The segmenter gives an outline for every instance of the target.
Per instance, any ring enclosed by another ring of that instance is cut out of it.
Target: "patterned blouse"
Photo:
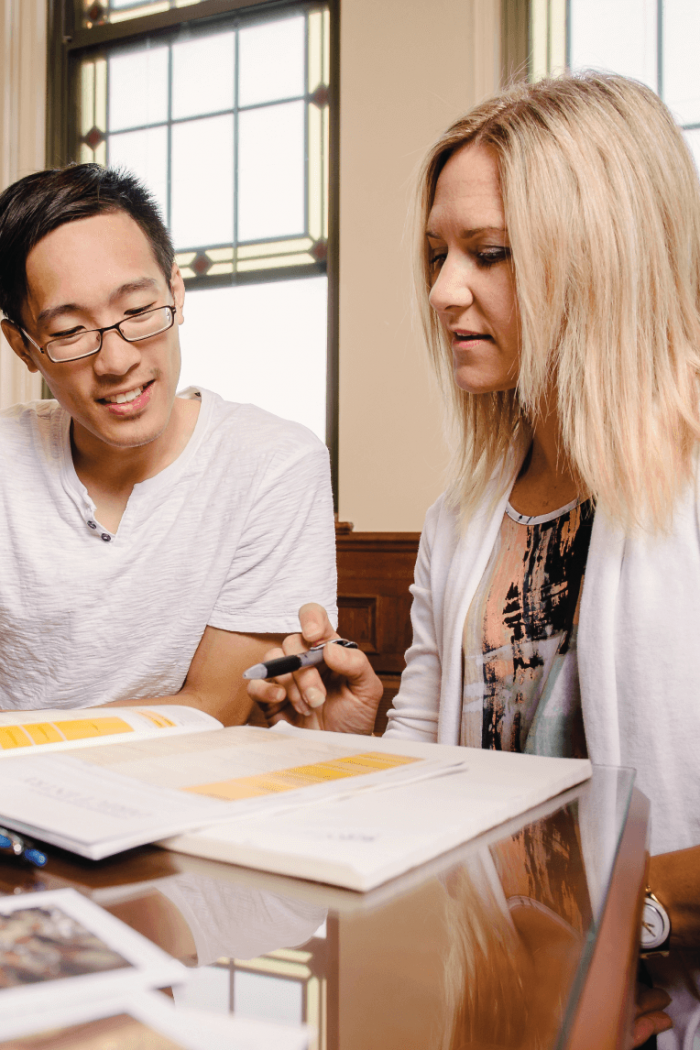
[[[461,745],[564,757],[585,757],[587,753],[583,727],[576,650],[579,607],[593,518],[593,503],[589,500],[582,503],[573,502],[554,512],[534,517],[522,516],[508,504],[499,536],[467,616],[463,636],[464,670]]]

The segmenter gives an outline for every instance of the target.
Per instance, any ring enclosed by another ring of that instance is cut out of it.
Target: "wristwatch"
[[[642,957],[659,956],[667,956],[669,952],[669,946],[671,930],[670,918],[665,908],[649,887],[647,887],[644,900],[640,941]]]

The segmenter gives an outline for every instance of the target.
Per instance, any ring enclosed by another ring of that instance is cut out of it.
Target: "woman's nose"
[[[429,297],[430,304],[437,313],[445,313],[453,309],[464,309],[473,303],[473,297],[468,266],[458,260],[452,258],[448,255],[441,267],[434,281]]]

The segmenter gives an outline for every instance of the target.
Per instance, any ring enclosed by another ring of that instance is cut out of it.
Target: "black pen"
[[[0,827],[0,851],[8,851],[15,856],[26,860],[35,866],[42,867],[46,865],[48,859],[45,853],[38,849],[31,840],[21,836],[10,830]]]
[[[355,642],[344,639],[334,639],[327,643],[322,643],[300,654],[286,656],[257,664],[247,669],[243,674],[243,679],[254,680],[259,680],[272,678],[300,670],[305,667],[316,666],[323,662],[323,652],[326,644],[337,644],[347,648],[359,648]]]

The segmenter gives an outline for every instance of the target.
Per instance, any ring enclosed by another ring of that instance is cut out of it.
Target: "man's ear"
[[[39,371],[38,367],[31,356],[28,344],[25,342],[25,338],[19,329],[13,322],[3,319],[1,323],[3,333],[15,354],[22,360],[30,372],[35,373]]]
[[[178,265],[174,262],[171,273],[170,286],[173,296],[176,309],[176,319],[178,324],[184,323],[183,307],[185,295],[185,290],[184,281]]]

